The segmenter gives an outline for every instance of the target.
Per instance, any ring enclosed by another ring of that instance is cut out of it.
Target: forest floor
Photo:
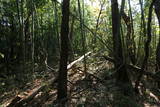
[[[83,61],[78,62],[77,64],[72,67],[73,68],[68,71],[68,107],[159,107],[160,105],[160,92],[156,87],[154,83],[150,79],[149,81],[144,79],[144,83],[142,83],[146,85],[141,86],[141,90],[144,90],[138,95],[133,95],[125,96],[120,92],[120,88],[116,85],[114,75],[112,75],[114,71],[112,62],[107,61],[99,54],[91,54],[91,55],[87,57],[87,62],[86,64],[87,68],[86,72],[84,72]],[[52,66],[53,69],[47,69],[43,71],[37,71],[32,74],[29,75],[32,79],[29,80],[20,85],[17,83],[12,82],[11,83],[12,79],[8,80],[10,84],[7,84],[8,87],[6,87],[5,88],[6,83],[1,83],[1,87],[5,87],[4,89],[0,96],[0,107],[19,107],[15,104],[22,101],[26,101],[22,103],[24,107],[50,107],[57,106],[56,99],[57,92],[56,87],[57,83],[56,79],[57,75],[57,68],[59,67]],[[126,89],[127,92],[130,93],[130,90]],[[48,82],[52,80],[52,83]],[[28,100],[23,100],[26,99]]]

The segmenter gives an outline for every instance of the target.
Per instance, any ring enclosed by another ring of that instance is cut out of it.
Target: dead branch
[[[127,64],[127,69],[134,71],[132,72],[140,73],[141,72],[141,68],[135,65],[129,64]],[[144,75],[146,75],[148,77],[152,78],[154,80],[158,81],[157,77],[158,79],[158,73],[156,73],[144,71]],[[114,59],[110,57],[106,56],[102,56],[102,57],[111,62],[114,63]]]
[[[86,57],[90,55],[92,53],[90,52],[87,53],[76,60],[70,63],[67,67],[68,70],[72,68],[73,66],[74,65],[79,62],[83,59],[85,58],[83,57]]]

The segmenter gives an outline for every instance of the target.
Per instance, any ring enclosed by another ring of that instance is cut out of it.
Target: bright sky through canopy
[[[99,8],[100,6],[100,0],[85,0],[85,4],[92,6],[94,8]],[[139,11],[140,9],[139,0],[130,0],[131,6],[133,9]],[[121,0],[118,0],[119,6],[121,5]],[[124,0],[126,1],[126,5],[124,6],[128,6],[127,2],[128,4],[128,0]],[[107,0],[105,1],[108,2]]]

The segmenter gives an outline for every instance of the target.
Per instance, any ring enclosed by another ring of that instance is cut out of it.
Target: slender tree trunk
[[[105,0],[103,0],[101,4],[100,2],[100,9],[96,22],[95,31],[95,35],[93,39],[93,52],[97,44],[97,37],[96,37],[99,25],[100,19],[103,9],[105,2]]]
[[[134,64],[135,66],[136,62],[136,44],[134,38],[135,38],[134,35],[134,26],[133,21],[132,10],[130,0],[128,0],[129,8],[130,19],[131,31],[131,41],[130,39],[131,43],[131,47],[132,55],[131,60],[132,58],[132,64]]]
[[[19,0],[16,0],[17,12],[19,24],[20,27],[21,25],[21,21],[19,9]]]
[[[143,29],[143,34],[145,38],[146,34],[146,25],[144,13],[143,7],[144,8],[143,4],[143,0],[139,0],[141,11],[141,17]]]
[[[34,15],[35,17],[34,13],[35,15],[34,8],[34,1],[32,0],[32,40],[31,38],[32,42],[32,46],[31,50],[32,48],[32,53],[31,58],[33,66],[32,65],[32,70],[34,73],[34,35],[35,37],[34,32]]]
[[[60,42],[59,31],[58,27],[59,28],[58,24],[59,25],[58,21],[59,23],[58,16],[57,3],[57,1],[52,0],[52,2],[54,6],[54,19],[55,19],[54,23],[56,28],[55,28],[57,39],[58,44],[57,42],[58,46],[58,51],[60,51]]]
[[[86,51],[85,47],[86,49],[85,44],[85,35],[84,28],[83,23],[84,25],[84,18],[82,21],[82,17],[81,6],[80,1],[78,0],[78,7],[80,20],[80,26],[82,38],[82,45],[84,58],[83,63],[84,61],[84,71],[85,73],[87,68],[86,67],[86,61],[85,52]]]
[[[23,6],[24,4],[24,0],[21,0],[21,26],[22,24],[21,28],[21,32],[22,44],[22,54],[23,66],[23,70],[25,70],[25,40],[24,27],[24,10]]]
[[[144,52],[145,50],[145,55],[144,59],[142,63],[140,75],[138,77],[136,82],[135,83],[135,92],[138,93],[139,93],[138,86],[139,88],[139,84],[145,70],[147,70],[147,67],[149,55],[149,51],[151,40],[151,27],[152,15],[153,5],[155,1],[156,0],[153,0],[149,8],[148,22],[147,29],[147,41],[145,43],[145,47]]]
[[[74,56],[73,45],[73,35],[74,27],[75,19],[76,18],[72,17],[72,21],[70,26],[69,39],[69,55],[70,53],[69,58],[69,62],[72,62],[74,60]]]
[[[58,98],[57,96],[58,101],[63,105],[60,105],[64,107],[65,105],[65,104],[67,97],[67,69],[68,53],[68,44],[69,38],[68,40],[69,30],[69,8],[70,0],[63,0],[62,11],[62,16],[61,31],[61,45],[60,60],[59,72],[58,81]]]
[[[138,43],[137,56],[136,54],[137,63],[141,60],[140,56],[141,58],[141,52],[140,54],[141,49],[140,51],[141,47],[141,42],[143,42],[143,37],[147,36],[146,35],[146,25],[145,20],[143,6],[144,8],[143,4],[143,0],[139,0],[141,12],[141,29],[140,27],[141,31],[140,29],[140,35]]]
[[[19,0],[16,0],[16,2],[17,12],[18,20],[19,24],[18,22],[19,27],[18,32],[18,36],[21,42],[21,38],[22,38],[21,35],[22,30],[21,29],[22,27],[21,22],[20,9]],[[18,51],[18,56],[21,56],[21,57],[18,57],[19,61],[21,61],[22,60],[22,55],[21,54],[22,50],[22,46],[19,47],[21,51],[19,53]],[[21,43],[21,44],[22,44],[23,43]]]

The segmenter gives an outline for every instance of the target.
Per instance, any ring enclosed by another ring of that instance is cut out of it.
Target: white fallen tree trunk
[[[87,52],[87,53],[76,60],[70,63],[67,67],[68,70],[72,68],[73,66],[74,65],[79,62],[83,60],[85,56],[86,58],[88,56],[92,53],[91,52]]]

